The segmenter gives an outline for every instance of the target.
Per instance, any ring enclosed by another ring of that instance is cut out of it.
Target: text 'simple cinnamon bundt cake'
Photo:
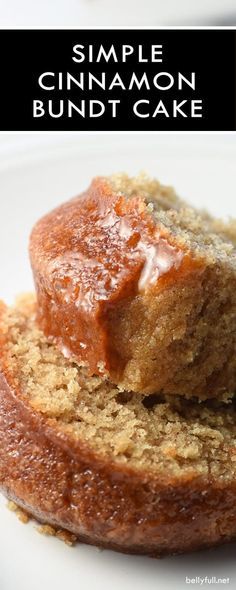
[[[143,396],[128,392],[123,392],[99,376],[89,377],[85,368],[79,368],[72,358],[66,359],[56,346],[48,341],[35,322],[35,302],[26,298],[10,309],[1,306],[0,329],[1,338],[0,347],[0,489],[39,520],[70,530],[84,541],[124,551],[158,555],[163,553],[182,552],[213,545],[236,537],[236,411],[233,403],[225,404],[213,400],[201,403],[178,396],[167,397]]]
[[[47,215],[37,223],[31,235],[30,252],[38,300],[38,321],[44,333],[54,339],[67,356],[73,354],[76,359],[88,366],[90,374],[105,375],[122,389],[144,393],[159,392],[204,398],[229,396],[234,392],[236,384],[236,253],[233,227],[215,222],[210,216],[195,210],[179,199],[172,190],[144,177],[132,179],[122,175],[95,179],[88,190],[81,196],[66,203]]]

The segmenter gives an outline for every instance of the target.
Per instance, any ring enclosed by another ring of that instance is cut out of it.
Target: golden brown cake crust
[[[50,382],[46,361],[48,354],[60,371],[59,358],[64,359],[53,346],[46,343],[46,339],[36,330],[35,337],[38,342],[38,350],[34,349],[33,335],[34,325],[33,304],[23,303],[22,311],[8,313],[5,307],[1,306],[2,316],[7,318],[1,321],[0,344],[1,353],[0,394],[0,489],[12,500],[42,522],[66,529],[76,535],[81,541],[130,553],[148,554],[154,556],[190,551],[229,541],[236,537],[236,481],[233,461],[235,454],[234,429],[234,411],[224,425],[223,411],[216,418],[222,433],[208,427],[206,441],[212,439],[213,461],[206,467],[204,457],[202,475],[195,461],[197,457],[195,448],[183,450],[182,463],[191,457],[190,465],[181,471],[181,459],[176,473],[168,468],[157,471],[139,461],[131,465],[121,462],[104,448],[94,447],[85,436],[62,428],[62,422],[49,417],[33,407],[29,395],[32,377],[27,366],[28,350],[32,351],[33,360],[41,354],[39,362],[46,366],[46,373],[42,385]],[[191,425],[183,424],[183,429],[189,428],[203,437],[196,418]],[[170,445],[166,434],[167,447],[163,454],[171,457],[175,446]],[[68,397],[72,395],[69,385],[63,394]],[[33,374],[35,379],[40,366],[36,363]],[[14,358],[20,357],[17,371]],[[232,423],[232,436],[226,433]],[[71,366],[68,361],[63,360],[64,366]],[[23,379],[28,387],[22,390]],[[216,464],[221,460],[221,466],[219,471]],[[216,443],[219,436],[223,443]],[[79,392],[77,403],[83,394]],[[204,409],[202,422],[204,426]],[[160,446],[160,457],[163,450]],[[161,445],[162,439],[156,444]]]
[[[91,374],[107,374],[112,381],[124,389],[144,393],[161,392],[188,396],[224,398],[225,393],[231,394],[235,390],[236,378],[235,348],[236,344],[235,324],[236,310],[236,262],[234,245],[221,234],[214,234],[211,218],[201,216],[192,209],[184,209],[184,205],[174,194],[157,183],[149,181],[146,195],[142,184],[127,196],[129,181],[99,178],[94,180],[87,192],[50,213],[37,223],[31,235],[30,252],[38,300],[38,321],[45,334],[53,338],[66,355],[74,355],[78,361],[87,363]],[[124,194],[120,189],[124,184]]]
[[[222,484],[209,478],[178,482],[172,481],[159,481],[151,474],[143,472],[139,473],[125,467],[118,467],[110,461],[104,461],[84,446],[74,444],[23,403],[1,374],[0,385],[0,487],[3,492],[40,521],[64,528],[72,532],[82,541],[127,552],[148,554],[153,556],[190,551],[228,541],[236,536],[236,483]]]
[[[31,235],[30,250],[32,265],[38,297],[38,312],[39,322],[45,333],[56,338],[62,349],[70,351],[81,361],[88,362],[91,373],[99,374],[102,366],[113,375],[122,372],[126,359],[113,341],[117,316],[122,313],[122,305],[129,306],[130,302],[138,297],[138,288],[146,253],[151,249],[156,232],[155,223],[146,209],[143,198],[136,196],[127,201],[121,194],[114,191],[107,180],[99,178],[94,180],[87,192],[78,198],[66,203],[40,221],[36,225]],[[200,262],[191,261],[183,251],[175,247],[173,238],[166,237],[163,230],[156,240],[158,244],[157,256],[168,261],[171,271],[159,277],[158,286],[174,281],[194,270],[201,273],[202,267]]]
[[[189,551],[232,540],[236,535],[235,410],[225,407],[215,412],[183,399],[179,413],[175,414],[160,404],[160,413],[141,412],[144,430],[153,427],[155,420],[165,420],[165,430],[157,430],[145,441],[143,430],[135,444],[139,455],[126,443],[122,450],[112,446],[116,433],[116,419],[113,413],[119,411],[118,404],[111,406],[112,423],[108,426],[105,410],[99,408],[100,403],[106,405],[113,388],[98,378],[83,381],[83,370],[72,368],[73,362],[65,360],[54,345],[50,345],[35,325],[34,300],[26,297],[11,310],[1,304],[0,358],[0,488],[10,498],[42,522],[67,529],[83,541],[128,552],[156,555]],[[69,415],[56,411],[64,400],[68,412],[69,399],[81,411],[73,421],[68,423]],[[125,408],[124,435],[132,438],[132,427],[129,435],[129,423],[134,421],[133,411]],[[89,439],[89,430],[93,427],[92,404],[97,390],[98,401],[94,434]],[[108,446],[104,434],[99,437],[102,421],[111,440]],[[186,404],[187,417],[191,412],[191,405],[195,407],[192,419],[180,418]],[[82,380],[74,399],[74,386],[82,371]],[[52,372],[58,373],[58,381],[51,380]],[[138,400],[134,402],[137,409],[142,403]],[[89,401],[86,409],[86,388]],[[81,420],[86,428],[79,429]],[[50,406],[45,407],[45,395]],[[135,438],[139,429],[135,423]],[[91,420],[85,420],[90,412]],[[154,463],[147,459],[153,457]]]

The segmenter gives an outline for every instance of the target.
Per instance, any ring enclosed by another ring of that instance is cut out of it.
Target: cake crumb
[[[17,378],[17,387],[23,392],[24,400],[38,412],[46,414],[47,419],[56,419],[58,429],[70,439],[86,441],[86,445],[97,453],[109,454],[119,466],[126,464],[139,469],[149,469],[159,476],[167,473],[172,477],[189,477],[213,474],[223,481],[234,481],[236,476],[236,410],[234,400],[227,404],[217,400],[207,400],[200,403],[194,398],[188,400],[176,395],[153,395],[147,396],[125,391],[113,385],[102,376],[90,376],[86,369],[79,367],[70,359],[65,359],[58,348],[51,344],[39,329],[35,320],[35,296],[29,296],[29,303],[25,302],[25,307],[8,309],[1,319],[1,326],[5,326],[8,332],[6,347],[4,354],[15,385],[15,374]],[[69,534],[54,531],[50,528],[42,528],[41,532],[57,536],[72,545],[76,539]],[[20,518],[27,522],[28,517],[20,511]],[[14,503],[10,503],[11,510],[16,511]]]
[[[74,546],[77,541],[77,539],[76,535],[73,534],[68,531],[64,530],[58,530],[56,533],[56,537],[65,543],[69,546]]]
[[[58,530],[51,526],[51,525],[46,524],[38,527],[37,526],[37,531],[41,534],[48,536],[54,536],[69,546],[73,546],[76,542],[77,541],[77,537],[72,533],[68,531],[60,529]]]
[[[23,524],[27,524],[29,522],[30,518],[30,517],[27,513],[27,512],[20,508],[16,503],[12,501],[8,501],[7,506],[10,511],[15,513],[17,517]]]
[[[13,501],[8,501],[7,506],[10,511],[15,512],[17,511],[18,507]]]
[[[50,525],[45,524],[37,527],[36,529],[39,533],[44,535],[47,536],[55,536],[56,534],[56,530]]]
[[[44,524],[36,527],[36,530],[41,534],[49,536],[54,536],[69,546],[73,546],[76,542],[77,538],[74,534],[62,529],[57,529],[52,526],[48,524]],[[10,500],[7,503],[7,507],[10,511],[15,513],[17,517],[23,524],[27,524],[31,518],[29,514],[18,506],[14,501]]]

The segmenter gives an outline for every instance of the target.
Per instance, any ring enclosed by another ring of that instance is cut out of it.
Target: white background
[[[65,27],[70,26],[74,27],[91,26],[114,26],[127,25],[139,26],[178,25],[193,25],[236,24],[236,19],[232,16],[236,11],[235,0],[103,0],[0,0],[0,26],[10,27],[17,26],[58,26]]]

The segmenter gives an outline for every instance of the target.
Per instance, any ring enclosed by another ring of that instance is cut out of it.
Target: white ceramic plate
[[[69,26],[78,27],[89,26],[147,26],[170,25],[194,25],[198,24],[205,25],[224,24],[227,15],[231,15],[235,10],[235,0],[180,0],[74,0],[59,0],[55,1],[41,0],[37,3],[30,0],[0,0],[0,26],[60,26],[64,27]]]
[[[134,173],[144,169],[157,176],[164,182],[174,184],[180,194],[199,206],[206,206],[218,215],[236,215],[236,136],[180,135],[63,135],[51,136],[0,136],[0,263],[1,275],[0,296],[10,302],[17,292],[31,289],[32,283],[27,254],[28,235],[35,219],[56,205],[86,188],[92,176],[122,170]],[[15,515],[7,510],[5,498],[0,498],[0,590],[99,590],[130,590],[133,586],[137,590],[182,590],[192,585],[185,582],[186,577],[231,578],[226,587],[236,588],[235,544],[191,555],[155,560],[141,557],[125,556],[109,551],[102,551],[81,544],[71,549],[56,539],[43,537],[36,532],[34,524],[24,525],[18,522]],[[209,583],[194,587],[209,588]],[[222,586],[211,584],[211,588]]]

